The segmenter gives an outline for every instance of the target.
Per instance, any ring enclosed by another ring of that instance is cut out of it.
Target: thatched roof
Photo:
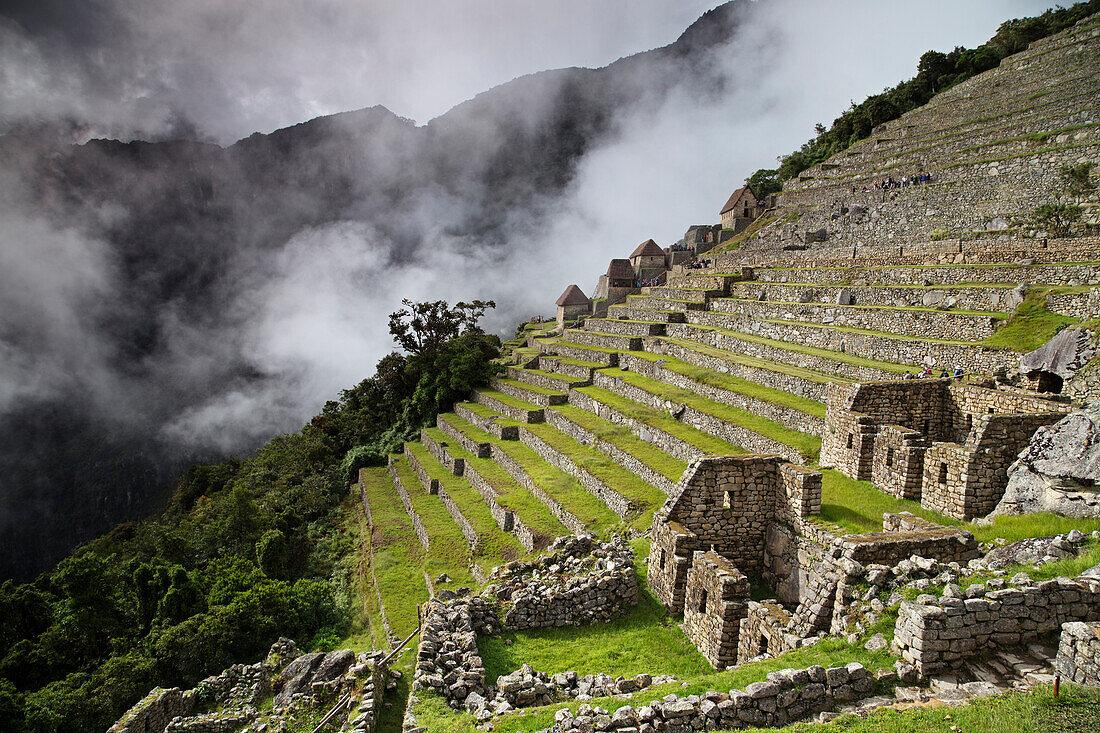
[[[640,244],[631,254],[630,259],[641,256],[664,256],[664,250],[658,246],[652,238]]]
[[[752,202],[756,203],[756,197],[749,186],[746,185],[733,192],[723,208],[720,210],[720,215],[735,208],[740,202],[746,193],[752,197]]]
[[[633,267],[628,259],[612,259],[610,263],[606,274],[609,280],[623,280],[625,279],[633,281],[635,277],[635,273]]]
[[[570,284],[563,292],[557,300],[555,305],[559,306],[590,305],[591,301],[576,284]]]

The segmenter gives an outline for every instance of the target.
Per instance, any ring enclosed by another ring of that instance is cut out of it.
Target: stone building
[[[576,284],[570,284],[556,301],[556,316],[558,325],[562,326],[565,321],[574,321],[578,318],[590,315],[592,308],[592,302]]]
[[[720,670],[760,654],[774,655],[798,646],[802,638],[822,633],[841,633],[847,626],[846,606],[860,595],[855,592],[869,563],[892,565],[913,555],[965,563],[979,554],[973,534],[957,528],[941,527],[908,514],[884,515],[882,532],[847,536],[814,518],[820,514],[822,477],[818,471],[787,462],[775,455],[706,456],[692,463],[653,520],[647,581],[652,591],[671,613],[683,616],[683,630],[709,662]],[[780,599],[760,603],[750,600],[750,577],[775,592]]]
[[[666,254],[663,249],[656,244],[654,240],[649,239],[638,246],[631,254],[629,258],[635,274],[636,278],[645,278],[652,277],[666,270]]]
[[[611,259],[606,275],[606,304],[611,305],[624,301],[629,294],[636,292],[636,275],[630,259]]]
[[[1007,485],[1007,469],[1040,426],[1052,424],[1072,410],[1068,404],[1018,392],[967,385],[946,379],[927,379],[855,384],[829,384],[827,391],[827,410],[820,464],[835,468],[853,479],[873,481],[877,487],[900,498],[920,500],[923,506],[963,520],[984,516],[995,508]]]
[[[745,185],[733,192],[720,212],[721,228],[734,230],[735,233],[741,231],[758,216],[759,208],[758,200],[749,186]]]

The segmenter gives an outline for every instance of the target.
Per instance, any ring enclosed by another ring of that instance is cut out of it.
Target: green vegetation
[[[698,342],[675,338],[666,338],[665,341],[669,342],[698,353],[745,366],[787,375],[811,382],[822,384],[850,381],[843,377],[825,374],[782,362],[778,362],[712,347]]]
[[[1068,236],[1073,225],[1081,221],[1085,209],[1078,205],[1063,203],[1047,203],[1039,206],[1032,210],[1029,218],[1032,225],[1054,237],[1063,237]]]
[[[1023,50],[1033,41],[1052,35],[1073,25],[1078,21],[1100,10],[1100,0],[1090,0],[1065,8],[1055,8],[1035,17],[1005,21],[988,42],[974,49],[956,48],[948,54],[929,50],[920,59],[915,77],[851,106],[827,128],[819,123],[816,127],[817,136],[803,144],[799,150],[779,157],[780,165],[777,171],[760,170],[747,180],[783,182],[870,136],[874,127],[897,118],[903,114],[924,105],[937,94],[980,73],[996,67],[1005,57]]]
[[[820,449],[821,441],[819,437],[796,431],[781,424],[748,411],[713,401],[690,391],[669,385],[632,372],[610,371],[604,373],[632,386],[669,401],[683,403],[699,411],[716,417],[723,421],[746,429],[795,449],[807,460],[815,461]]]
[[[1023,302],[1002,326],[994,333],[980,343],[995,348],[1002,348],[1020,352],[1030,352],[1042,346],[1061,330],[1077,322],[1075,318],[1053,313],[1047,307],[1046,295],[1038,290],[1027,293]]]
[[[603,672],[611,675],[635,676],[641,673],[672,674],[684,679],[713,672],[709,665],[645,585],[645,562],[635,562],[635,572],[642,590],[638,604],[626,615],[607,623],[588,626],[541,629],[522,632],[506,632],[499,638],[481,636],[478,643],[489,682],[520,667],[525,661],[539,670],[574,670],[582,675]],[[638,559],[648,556],[648,540],[640,539],[633,542]]]
[[[687,468],[687,464],[657,449],[651,444],[640,439],[623,426],[603,420],[592,414],[579,408],[567,405],[555,409],[559,415],[595,435],[600,439],[631,455],[671,481],[677,482]]]
[[[644,406],[624,398],[608,390],[597,387],[586,387],[577,389],[581,393],[629,418],[666,433],[709,454],[723,455],[744,454],[744,450],[725,441],[686,425],[672,418],[668,413]]]
[[[851,354],[774,339],[756,336],[718,327],[691,324],[690,328],[700,331],[709,331],[739,340],[754,343],[795,353],[800,353],[821,358],[830,361],[874,369],[886,372],[903,374],[911,370],[911,366],[859,357]]]

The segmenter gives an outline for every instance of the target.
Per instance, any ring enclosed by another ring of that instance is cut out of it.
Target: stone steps
[[[666,311],[686,312],[705,308],[705,301],[689,301],[650,295],[629,295],[626,302],[626,307]]]
[[[585,329],[594,332],[604,334],[613,334],[621,336],[642,337],[649,336],[664,335],[666,322],[642,321],[628,320],[607,318],[607,319],[591,318],[585,321]]]
[[[945,287],[914,285],[837,285],[806,283],[769,283],[751,281],[738,283],[731,288],[731,297],[747,300],[789,303],[810,303],[828,305],[835,304],[845,293],[854,305],[897,307],[947,307],[968,310],[1006,312],[1014,309],[1015,301],[1008,296],[1016,283],[992,283],[981,286],[953,286]]]
[[[544,409],[540,407],[497,391],[482,389],[478,389],[472,395],[473,401],[485,406],[513,420],[523,423],[542,422],[544,418]]]
[[[836,376],[846,381],[878,381],[900,378],[909,368],[904,365],[866,360],[858,360],[834,350],[812,347],[805,350],[798,350],[799,344],[792,344],[781,340],[721,329],[685,324],[669,332],[670,339],[686,342],[695,342],[703,346],[759,358],[774,362],[791,364],[820,373]]]
[[[551,465],[527,446],[517,440],[511,441],[494,440],[490,444],[491,456],[495,463],[517,483],[525,488],[537,499],[567,528],[574,533],[603,530],[617,523],[620,519],[603,504],[593,497],[576,479]],[[486,437],[477,425],[455,415],[447,417],[451,427],[474,440]]]
[[[804,447],[808,443],[815,443],[819,449],[820,441],[799,439],[812,437],[787,429],[784,425],[765,419],[753,420],[755,416],[707,398],[695,396],[681,403],[675,388],[644,376],[631,373],[616,375],[608,371],[598,372],[592,385],[607,390],[631,401],[655,410],[670,410],[678,421],[749,452],[777,454],[794,463],[805,463],[816,459],[816,449]]]
[[[716,299],[711,302],[711,312],[758,319],[813,323],[873,330],[885,333],[926,338],[979,341],[992,335],[1007,316],[933,310],[921,308],[900,308],[889,306],[845,305],[829,305],[814,303],[784,302],[735,299]]]
[[[875,268],[851,267],[806,267],[757,269],[754,273],[756,281],[762,283],[810,283],[814,285],[846,285],[899,286],[927,283],[931,285],[954,285],[980,283],[991,285],[1005,283],[1026,283],[1048,285],[1064,285],[1075,284],[1100,285],[1100,269],[1094,264],[1044,264],[1026,266],[1007,263],[998,265],[910,266]]]
[[[583,377],[549,371],[544,371],[537,368],[526,367],[508,366],[506,370],[508,377],[512,380],[538,387],[554,392],[566,393],[571,387],[586,386],[591,381],[591,369],[601,365],[592,365],[588,370],[588,374]]]
[[[623,304],[617,304],[609,308],[608,318],[612,319],[649,322],[654,323],[684,322],[685,318],[683,311],[644,308],[631,306]]]
[[[841,377],[779,361],[771,360],[708,346],[696,341],[666,338],[655,340],[646,346],[654,354],[667,355],[684,362],[722,374],[726,374],[820,403],[825,402],[826,386],[829,382],[847,381]]]
[[[475,441],[456,428],[441,415],[437,420],[437,433],[432,430],[422,430],[421,441],[427,446],[433,442],[437,445],[428,449],[435,457],[447,456],[450,461],[440,461],[444,465],[461,461],[463,466],[462,476],[484,501],[492,518],[503,531],[512,532],[528,552],[544,548],[555,538],[569,533],[563,525],[545,506],[532,501],[527,490],[519,485],[492,461],[490,441]],[[482,455],[469,451],[467,446],[476,448]],[[444,442],[444,438],[455,443]]]
[[[632,351],[641,349],[642,339],[637,336],[628,336],[616,334],[584,330],[567,329],[562,337],[562,341],[568,344],[583,346],[592,346],[619,351]]]
[[[720,328],[729,331],[756,335],[775,340],[833,351],[869,360],[877,359],[881,354],[889,354],[896,363],[915,367],[925,365],[936,367],[961,368],[968,373],[989,374],[1000,368],[1013,369],[1018,362],[1021,354],[988,348],[974,343],[927,339],[899,334],[802,322],[775,320],[764,321],[747,316],[706,312],[691,315],[689,324],[670,326],[669,335],[680,337],[686,328],[695,325]]]
[[[692,365],[669,356],[655,361],[635,355],[623,355],[622,364],[631,371],[680,389],[688,390],[701,397],[764,417],[793,430],[820,437],[824,430],[824,404],[798,398],[780,389],[763,387],[757,384],[745,385],[730,377],[720,374],[710,374],[705,382],[695,378]]]
[[[540,407],[548,407],[556,405],[565,404],[568,396],[563,392],[545,388],[532,384],[511,379],[494,378],[490,382],[490,386],[495,390],[509,396]],[[524,420],[529,423],[532,420]]]

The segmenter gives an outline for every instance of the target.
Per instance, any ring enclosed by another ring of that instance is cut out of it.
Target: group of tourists
[[[935,374],[931,368],[926,366],[923,370],[915,370],[913,373],[907,372],[904,377],[905,380],[910,380],[923,378],[927,379],[936,378]],[[960,381],[967,375],[961,368],[956,367],[950,375],[948,370],[945,366],[941,371],[938,378],[943,379],[952,379]]]
[[[895,179],[891,176],[881,181],[876,182],[871,186],[863,185],[862,192],[894,189],[925,184],[932,181],[931,173],[923,172],[916,175]]]
[[[651,287],[660,285],[660,277],[651,277],[653,278],[640,279],[636,281],[635,287]]]
[[[670,251],[676,252],[679,251],[694,251],[694,247],[690,245],[679,243],[670,245]]]
[[[713,261],[709,259],[705,259],[703,260],[694,260],[691,262],[685,264],[685,268],[690,269],[705,269],[710,267]]]

